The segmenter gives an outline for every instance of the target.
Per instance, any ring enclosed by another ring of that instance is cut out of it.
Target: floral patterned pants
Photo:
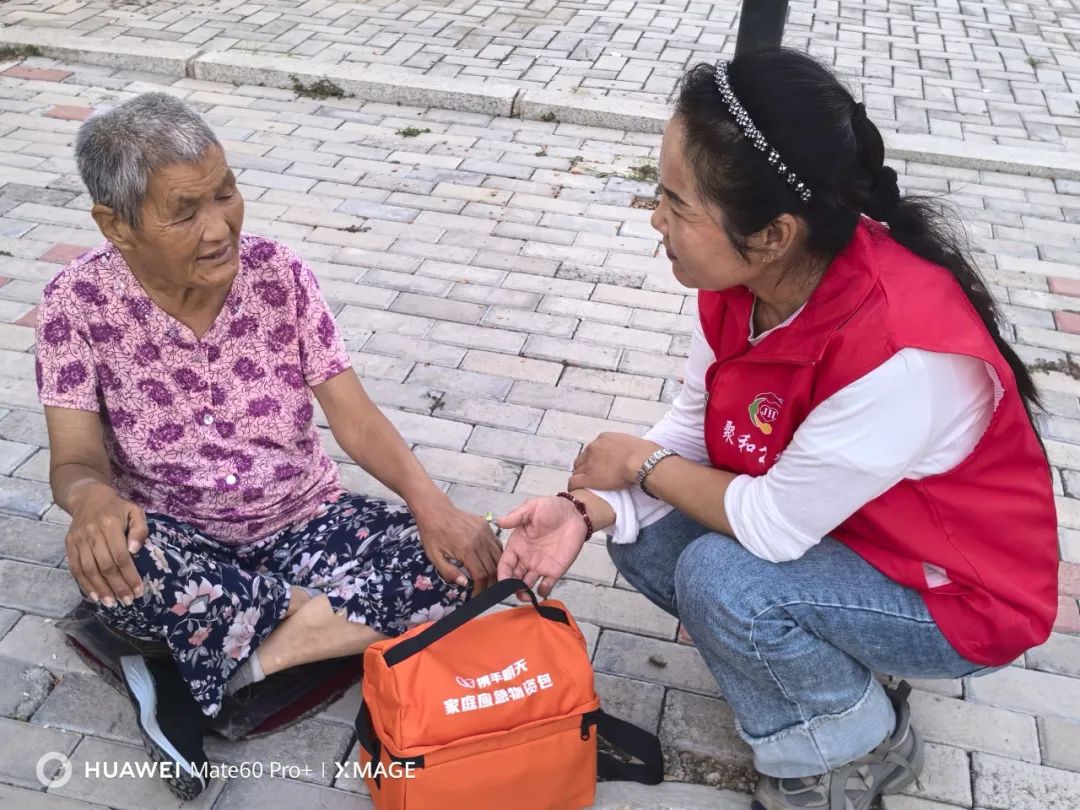
[[[294,585],[326,594],[334,611],[388,636],[396,636],[415,625],[441,617],[466,599],[466,590],[446,583],[437,573],[423,550],[414,520],[406,507],[347,493],[321,506],[315,515],[256,543],[237,547],[224,546],[191,527],[161,514],[147,513],[149,537],[133,558],[144,584],[144,594],[131,605],[97,606],[98,615],[109,625],[136,638],[166,642],[180,672],[204,713],[212,717],[219,711],[227,679],[285,617]]]

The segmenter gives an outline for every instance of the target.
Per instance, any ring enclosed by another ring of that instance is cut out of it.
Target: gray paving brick
[[[369,379],[362,384],[372,400],[382,407],[391,407],[423,414],[430,414],[438,395],[427,386],[373,379]]]
[[[961,749],[927,742],[924,769],[917,781],[902,791],[905,795],[967,807],[972,807],[972,779],[968,754]]]
[[[429,336],[433,341],[468,347],[518,354],[525,343],[526,337],[520,333],[465,324],[444,322],[436,325]]]
[[[720,693],[715,680],[695,647],[658,639],[645,639],[631,633],[606,630],[601,636],[594,663],[597,670],[648,681],[683,690],[719,697]]]
[[[446,394],[437,408],[438,415],[444,418],[457,419],[475,424],[534,433],[542,420],[544,413],[541,409],[510,404],[490,399],[471,398],[454,394]]]
[[[590,542],[585,544],[578,556],[567,573],[568,577],[608,586],[613,586],[617,573],[604,544]],[[524,498],[519,494],[514,494],[519,506]],[[546,493],[550,494],[558,490],[552,489]]]
[[[401,293],[390,307],[391,311],[412,315],[471,324],[479,323],[484,314],[485,308],[481,306],[462,302],[417,295],[412,293]]]
[[[734,715],[729,705],[722,700],[672,689],[667,692],[660,729],[661,741],[679,775],[689,781],[703,782],[745,792],[752,790],[756,780],[750,747],[736,734]]]
[[[384,408],[384,412],[408,443],[462,451],[473,430],[472,426],[450,420]]]
[[[282,805],[316,807],[322,810],[370,810],[374,807],[369,798],[341,790],[285,779],[265,779],[232,780],[226,788],[215,806],[215,810],[245,810],[252,807],[266,807]]]
[[[68,571],[12,560],[0,559],[0,602],[5,606],[59,619],[82,600],[78,587]]]
[[[0,347],[16,351],[26,351],[34,345],[34,334],[32,330],[25,327],[8,323],[4,323],[0,325]]]
[[[954,810],[955,805],[928,800],[900,794],[893,794],[882,797],[882,806],[884,810]]]
[[[611,408],[613,397],[603,394],[577,390],[563,386],[559,387],[520,381],[514,383],[507,398],[508,402],[534,406],[541,409],[556,408],[566,411],[596,416],[605,416]]]
[[[507,378],[482,373],[417,364],[409,375],[408,381],[429,386],[439,391],[467,391],[473,395],[501,399],[506,396],[514,382]]]
[[[475,350],[470,350],[461,364],[462,370],[481,372],[511,379],[532,381],[555,384],[559,379],[563,370],[562,364],[506,354],[500,354]]]
[[[585,301],[577,299],[558,296],[545,296],[539,307],[539,311],[549,313],[579,318],[586,321],[597,321],[622,326],[627,324],[632,313],[629,307],[601,303],[596,301]]]
[[[126,763],[150,762],[149,756],[142,747],[130,746],[89,737],[85,739],[71,756],[73,770],[71,780],[64,786],[52,789],[50,793],[65,798],[82,800],[100,804],[106,804],[119,810],[144,810],[148,807],[163,810],[202,810],[213,806],[223,787],[221,780],[213,780],[204,792],[192,802],[185,802],[172,794],[161,780],[154,778],[128,778],[121,781],[95,776],[93,770],[87,773],[87,765],[96,766],[104,774],[106,768],[119,769]]]
[[[657,730],[664,700],[664,688],[653,683],[612,675],[597,673],[595,680],[596,690],[601,700],[601,706],[606,713],[630,722],[653,733]]]
[[[320,281],[320,285],[325,296],[331,304],[344,303],[379,309],[384,309],[390,306],[398,296],[397,291],[390,289],[352,282],[325,278]]]
[[[268,774],[275,763],[284,766],[293,766],[306,771],[290,778],[329,786],[336,774],[332,763],[341,761],[348,750],[352,732],[347,726],[311,718],[269,736],[248,739],[236,742],[212,736],[207,738],[205,747],[208,755],[213,760],[239,764],[245,762],[262,762]]]
[[[17,610],[5,608],[0,608],[0,638],[1,640],[16,623],[22,614]]]
[[[601,433],[607,432],[626,433],[640,436],[646,431],[643,426],[556,411],[548,411],[537,432],[538,434],[569,439],[583,444],[593,441]]]
[[[344,333],[350,328],[359,328],[369,332],[380,332],[422,337],[430,332],[433,322],[426,318],[418,318],[414,315],[405,315],[395,312],[388,312],[360,307],[346,307],[337,316],[337,323]]]
[[[973,755],[974,797],[979,807],[984,807],[988,810],[1040,810],[1053,807],[1067,808],[1073,804],[1080,793],[1080,774],[1016,761],[990,755],[977,753]]]
[[[470,486],[465,484],[456,483],[451,485],[448,493],[453,503],[459,508],[477,515],[484,515],[490,512],[496,516],[502,516],[508,514],[522,502],[522,498],[518,495],[511,493],[495,491],[491,489]]]
[[[466,353],[464,349],[410,336],[381,332],[372,336],[364,345],[365,351],[388,355],[452,368],[458,366]]]
[[[455,285],[448,295],[452,298],[478,303],[528,310],[534,308],[539,304],[540,296],[532,293],[460,283]]]
[[[40,757],[49,752],[58,752],[69,756],[81,739],[78,735],[57,730],[44,728],[23,722],[0,717],[0,781],[13,785],[38,790],[43,788],[36,776],[36,765]]]
[[[342,486],[349,491],[373,498],[395,503],[403,503],[402,498],[354,464],[338,463]]]
[[[564,469],[558,469],[528,465],[525,466],[515,488],[515,492],[527,496],[547,496],[552,495],[567,488],[567,483],[570,476],[570,467],[568,463]]]
[[[1058,716],[1070,719],[1080,719],[1080,680],[1059,675],[1012,667],[1007,668],[982,677],[968,680],[966,691],[970,701],[1013,709],[1043,716]]]
[[[62,634],[56,627],[53,620],[34,615],[26,614],[0,640],[0,655],[35,665],[43,666],[55,674],[70,672],[90,675],[90,670],[71,647],[67,645]]]
[[[620,421],[634,423],[651,427],[661,420],[670,408],[669,404],[648,400],[644,400],[627,397],[616,397],[610,413],[611,418]]]
[[[435,296],[445,296],[453,287],[453,283],[410,273],[403,273],[390,270],[374,269],[364,274],[363,279],[365,284],[388,287],[394,289],[421,294]]]
[[[969,750],[978,750],[1031,762],[1039,762],[1038,738],[1034,718],[1027,715],[916,691],[911,693],[912,718],[925,739]]]
[[[414,451],[417,457],[433,477],[448,481],[473,485],[503,491],[510,491],[517,479],[519,467],[501,460],[463,453],[457,453],[437,448],[419,447]]]
[[[568,318],[560,316],[501,307],[493,307],[483,316],[483,323],[488,326],[506,329],[564,337],[572,336],[578,324],[577,318]]]
[[[1042,749],[1042,763],[1048,766],[1073,771],[1080,771],[1080,722],[1051,717],[1038,719],[1039,733]]]
[[[583,322],[575,334],[576,339],[618,347],[633,348],[656,353],[665,353],[671,345],[671,336],[655,332],[621,327],[595,322]]]
[[[252,169],[245,169],[238,174],[241,184],[273,189],[297,192],[305,192],[311,189],[315,184],[315,179],[278,174]]]
[[[466,447],[468,452],[509,461],[554,466],[571,462],[580,451],[580,444],[573,441],[537,436],[520,432],[503,430],[479,425],[473,432]]]
[[[67,533],[63,528],[37,521],[11,516],[0,515],[0,546],[5,556],[53,566],[59,563],[65,556],[64,538]]]
[[[114,740],[135,745],[141,745],[141,738],[132,705],[126,694],[122,694],[97,676],[65,674],[33,715],[33,723]]]
[[[35,448],[36,452],[32,457],[20,465],[14,472],[14,476],[43,483],[48,483],[50,474],[50,454],[48,450],[39,450]]]
[[[53,687],[55,680],[52,674],[45,668],[0,656],[0,715],[17,720],[25,721],[29,719],[48,696]]]
[[[568,368],[560,381],[562,385],[596,392],[650,399],[655,399],[659,397],[662,384],[658,379],[634,375],[580,368]]]
[[[362,380],[374,377],[403,383],[415,365],[412,361],[398,358],[392,358],[382,355],[351,351],[350,356],[354,371]],[[347,333],[345,333],[347,347],[350,341]]]
[[[617,367],[620,354],[618,348],[582,343],[577,341],[543,335],[531,334],[528,338],[522,351],[527,356],[567,363],[577,366],[613,370]]]
[[[1068,676],[1074,678],[1080,678],[1080,637],[1054,632],[1046,643],[1028,651],[1026,655],[1027,666],[1032,669]]]
[[[570,608],[576,619],[597,624],[603,628],[627,631],[664,639],[673,639],[677,623],[675,619],[654,606],[643,596],[635,592],[608,589],[598,585],[572,580],[561,580],[552,591],[552,597],[562,600]]]
[[[34,518],[40,517],[52,503],[52,496],[49,486],[44,483],[14,478],[5,478],[0,489],[0,512],[7,512]]]
[[[107,810],[104,805],[93,804],[73,799],[63,799],[53,794],[40,792],[40,785],[36,786],[37,790],[23,789],[6,785],[0,784],[0,805],[16,807],[20,810]]]

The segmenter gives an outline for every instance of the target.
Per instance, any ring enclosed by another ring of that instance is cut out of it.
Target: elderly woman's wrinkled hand
[[[94,602],[100,601],[110,608],[118,602],[129,605],[144,592],[141,577],[134,564],[132,557],[149,535],[144,511],[138,506],[117,496],[108,486],[94,484],[78,500],[65,541],[70,571],[84,593]]]
[[[416,514],[421,542],[429,559],[445,581],[465,587],[471,582],[474,593],[479,593],[495,582],[498,561],[503,549],[488,522],[482,517],[455,508],[448,502],[436,509]],[[467,578],[455,563],[459,563],[469,573]]]
[[[572,475],[568,482],[568,489],[618,490],[635,483],[638,470],[659,445],[642,438],[628,434],[607,432],[601,434],[586,446],[575,460]]]

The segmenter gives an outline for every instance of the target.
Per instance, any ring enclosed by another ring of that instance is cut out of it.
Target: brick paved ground
[[[170,807],[176,804],[158,783],[75,779],[47,800],[33,776],[33,765],[45,750],[71,752],[78,774],[82,761],[143,758],[127,702],[92,675],[59,639],[53,623],[78,597],[61,559],[65,517],[50,501],[45,427],[33,386],[33,310],[44,284],[65,262],[98,240],[71,157],[72,134],[92,107],[164,84],[202,110],[224,140],[248,202],[247,229],[288,241],[314,265],[367,386],[454,500],[470,509],[504,511],[530,495],[554,491],[579,446],[604,428],[640,432],[660,416],[676,390],[694,316],[694,300],[673,282],[637,197],[652,195],[652,183],[636,181],[657,158],[657,136],[342,100],[312,101],[285,91],[170,79],[32,59],[0,76],[0,475],[0,681],[0,803],[20,807]],[[932,747],[925,775],[908,796],[887,798],[886,810],[1076,808],[1080,789],[1080,499],[1080,395],[1080,273],[1074,260],[1080,241],[1079,183],[909,164],[898,166],[906,189],[948,193],[963,210],[1023,358],[1039,370],[1047,411],[1041,419],[1056,477],[1064,561],[1058,633],[1011,668],[978,681],[919,682],[913,710]],[[660,731],[674,779],[720,785],[736,792],[677,786],[631,798],[607,785],[603,807],[748,807],[749,755],[734,733],[730,713],[693,648],[679,641],[677,623],[620,582],[601,544],[590,544],[558,592],[588,629],[600,691],[609,710]],[[220,760],[259,759],[316,766],[302,780],[250,780],[214,785],[193,807],[313,805],[360,808],[355,785],[317,767],[356,756],[347,701],[323,715],[268,739],[212,748]],[[363,492],[383,492],[352,465],[342,464],[345,482]]]
[[[169,41],[193,45],[204,51],[228,50],[300,56],[305,62],[385,65],[439,77],[500,82],[525,87],[614,95],[662,104],[685,65],[732,51],[739,0],[558,0],[463,0],[344,3],[327,0],[199,0],[9,0],[0,7],[0,24],[55,27],[122,42]],[[855,84],[864,84],[867,105],[876,123],[896,131],[964,139],[969,142],[1063,150],[1080,139],[1080,62],[1074,50],[1080,31],[1080,13],[1076,0],[939,0],[930,4],[884,0],[792,0],[786,40],[840,66]]]

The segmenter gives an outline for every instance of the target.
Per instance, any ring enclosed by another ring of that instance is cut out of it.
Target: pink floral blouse
[[[324,451],[314,422],[312,387],[349,368],[351,363],[332,315],[309,268],[283,244],[245,234],[240,239],[240,268],[221,311],[202,339],[158,307],[145,293],[118,250],[107,243],[69,264],[45,287],[37,321],[37,385],[43,405],[101,413],[116,492],[150,511],[164,513],[193,526],[225,545],[248,544],[309,516],[317,506],[341,493],[336,467]]]

